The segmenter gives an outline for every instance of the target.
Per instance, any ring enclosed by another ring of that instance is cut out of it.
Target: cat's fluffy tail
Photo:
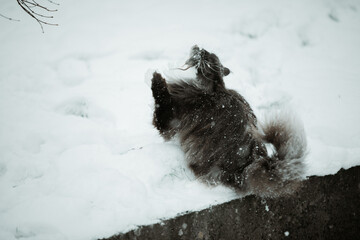
[[[269,196],[275,196],[293,192],[296,190],[304,176],[305,166],[304,161],[307,151],[307,145],[305,133],[302,123],[296,115],[292,113],[283,111],[283,112],[272,113],[267,119],[262,126],[263,136],[262,134],[263,141],[273,149],[272,154],[269,150],[269,158],[265,159],[260,159],[249,166],[248,171],[247,169],[250,190],[255,194]]]

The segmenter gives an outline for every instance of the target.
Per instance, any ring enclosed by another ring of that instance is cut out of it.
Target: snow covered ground
[[[22,20],[17,22],[0,19],[0,239],[8,240],[19,239],[92,239],[109,236],[119,231],[126,231],[138,225],[153,223],[185,211],[197,210],[238,197],[230,190],[223,187],[210,188],[198,182],[185,165],[182,152],[174,141],[165,144],[151,124],[153,102],[149,86],[145,84],[144,75],[149,68],[166,69],[169,63],[173,66],[184,62],[192,45],[196,44],[218,54],[224,65],[233,71],[225,80],[228,87],[238,90],[250,103],[260,118],[273,108],[290,105],[303,120],[308,138],[309,148],[307,175],[322,175],[335,173],[340,169],[360,164],[360,30],[360,0],[312,0],[290,1],[286,0],[168,1],[163,0],[131,1],[59,0],[60,5],[52,22],[59,23],[59,27],[45,26],[45,35],[36,23],[17,6],[16,1],[0,0],[0,14]],[[47,1],[41,1],[47,6],[52,7]]]

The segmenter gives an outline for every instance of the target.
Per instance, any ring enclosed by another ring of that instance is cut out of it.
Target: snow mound
[[[20,9],[16,2],[2,0],[0,13],[22,20],[18,23],[0,18],[1,59],[0,66],[0,239],[95,239],[131,229],[137,225],[153,223],[186,211],[198,210],[239,197],[225,187],[208,187],[196,180],[185,164],[183,154],[176,142],[165,143],[151,124],[153,101],[148,78],[145,85],[144,75],[148,69],[158,68],[167,76],[182,73],[166,70],[181,66],[187,58],[190,47],[195,44],[218,54],[224,65],[233,71],[225,80],[227,87],[237,90],[247,99],[259,117],[274,109],[291,104],[304,123],[309,150],[307,175],[322,175],[334,173],[341,169],[360,164],[360,111],[356,110],[360,101],[360,44],[360,3],[355,0],[288,1],[284,0],[266,1],[229,1],[225,4],[218,1],[195,1],[167,2],[137,0],[129,2],[112,0],[106,1],[83,0],[62,2],[54,19],[58,27],[45,26],[45,35],[36,23]]]

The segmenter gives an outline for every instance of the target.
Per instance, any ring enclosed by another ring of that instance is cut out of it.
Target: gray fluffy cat
[[[186,62],[187,66],[196,68],[196,78],[189,80],[178,79],[174,82],[168,82],[157,72],[153,73],[151,89],[155,100],[155,107],[153,124],[167,141],[176,135],[179,139],[189,167],[199,179],[210,184],[217,184],[221,183],[232,188],[241,193],[247,194],[251,193],[263,196],[275,196],[291,193],[298,187],[304,171],[304,160],[306,149],[306,139],[302,126],[291,120],[278,116],[264,124],[259,124],[250,106],[242,96],[233,90],[226,88],[222,78],[230,73],[229,69],[223,66],[216,55],[198,47],[194,46],[191,50],[190,57]],[[265,145],[272,145],[275,150],[273,154],[269,154]]]

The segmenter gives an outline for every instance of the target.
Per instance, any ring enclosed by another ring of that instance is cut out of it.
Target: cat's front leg
[[[153,118],[153,125],[158,129],[161,134],[165,139],[169,139],[173,135],[170,123],[173,118],[173,105],[170,93],[169,93],[165,79],[158,73],[154,71],[153,75],[151,87],[153,96],[155,101],[155,108]]]

